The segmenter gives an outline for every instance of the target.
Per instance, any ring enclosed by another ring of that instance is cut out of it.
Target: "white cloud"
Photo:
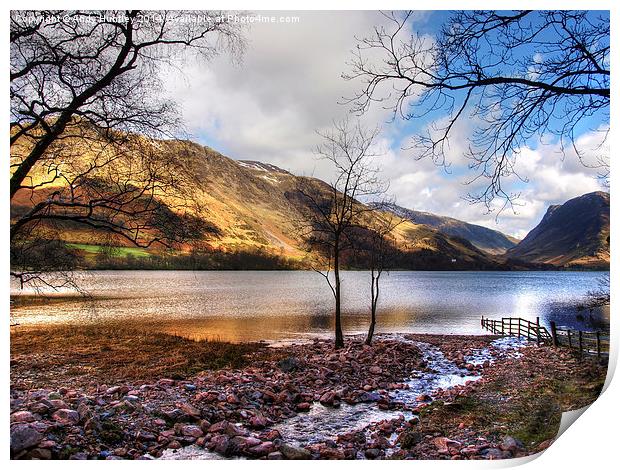
[[[166,84],[171,95],[181,106],[188,129],[196,138],[233,158],[258,160],[271,163],[301,175],[311,175],[330,180],[329,168],[314,158],[312,151],[319,139],[314,130],[328,128],[332,121],[347,115],[348,108],[338,103],[358,90],[359,84],[341,79],[341,74],[348,71],[347,62],[356,43],[355,38],[370,35],[373,26],[387,21],[377,12],[297,12],[301,19],[299,24],[254,24],[248,34],[250,42],[242,63],[235,65],[222,55],[209,64],[193,63],[182,65],[183,74],[169,72]],[[468,204],[462,198],[485,182],[470,186],[463,184],[474,175],[465,170],[469,162],[464,156],[468,145],[467,138],[475,124],[475,116],[460,120],[454,129],[447,150],[447,160],[453,164],[447,172],[429,160],[416,161],[410,152],[399,149],[409,143],[403,122],[384,124],[390,114],[378,104],[362,117],[369,126],[383,125],[380,146],[399,150],[389,150],[379,160],[385,179],[390,180],[390,191],[398,203],[407,207],[454,217],[520,236],[537,224],[549,204],[557,204],[584,193],[603,188],[596,176],[599,169],[584,167],[572,148],[561,150],[558,146],[542,142],[534,149],[524,148],[518,158],[517,171],[530,180],[526,186],[513,180],[511,184],[523,193],[515,212],[504,211],[498,220],[481,206]],[[577,138],[577,146],[582,152],[582,160],[594,168],[601,157],[608,158],[609,146],[599,147],[602,132],[592,131]],[[420,13],[411,27],[426,19],[426,15]]]

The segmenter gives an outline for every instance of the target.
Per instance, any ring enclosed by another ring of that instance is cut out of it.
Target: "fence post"
[[[536,337],[537,343],[537,345],[540,345],[540,321],[539,317],[536,317],[536,333],[537,339]]]
[[[597,357],[600,358],[601,354],[600,334],[600,333],[601,332],[597,331],[596,334],[597,353]]]
[[[567,331],[568,341],[568,345],[570,349],[572,349],[572,345],[571,336],[572,331],[570,329]]]
[[[558,345],[558,341],[556,327],[556,323],[553,321],[551,321],[550,324],[551,328],[552,342],[554,347],[557,347]]]
[[[578,338],[579,342],[579,351],[580,355],[582,355],[583,343],[582,338],[583,334],[581,330],[579,330],[579,334]]]
[[[504,320],[502,317],[501,324],[501,334],[503,335],[505,334],[504,329]]]
[[[484,317],[482,314],[481,319],[481,327],[484,328]]]

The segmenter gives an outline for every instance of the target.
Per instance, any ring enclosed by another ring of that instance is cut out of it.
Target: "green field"
[[[129,255],[139,258],[150,257],[151,255],[147,250],[143,248],[133,247],[123,247],[119,246],[113,248],[118,257],[125,258]],[[101,251],[103,247],[99,245],[82,244],[72,243],[67,243],[68,248],[80,250],[90,254],[96,255]]]

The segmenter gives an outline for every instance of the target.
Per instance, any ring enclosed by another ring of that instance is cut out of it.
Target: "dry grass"
[[[18,327],[11,331],[11,385],[18,388],[35,388],[73,384],[83,384],[89,380],[109,383],[138,380],[154,380],[165,377],[180,379],[188,377],[204,370],[244,366],[252,355],[263,347],[258,344],[237,344],[215,341],[196,341],[181,337],[149,330],[143,330],[118,324],[95,324],[82,326],[60,326],[22,329]]]

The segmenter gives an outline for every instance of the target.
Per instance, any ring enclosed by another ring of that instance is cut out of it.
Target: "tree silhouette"
[[[376,26],[371,36],[360,39],[350,61],[351,70],[343,78],[361,82],[360,92],[346,100],[361,114],[375,103],[392,111],[392,116],[410,120],[427,117],[435,120],[429,128],[414,137],[409,148],[417,158],[429,157],[437,164],[447,166],[446,153],[451,138],[463,138],[455,134],[455,126],[459,121],[475,119],[476,123],[467,153],[474,175],[470,182],[483,179],[485,188],[468,196],[471,201],[485,203],[489,209],[497,196],[508,206],[518,195],[505,189],[501,181],[515,174],[515,162],[519,150],[530,138],[548,133],[557,136],[563,149],[566,144],[574,145],[576,132],[581,132],[588,118],[595,115],[607,123],[609,119],[610,84],[610,29],[608,13],[581,11],[461,11],[453,13],[436,37],[406,32],[413,12],[385,14],[389,26]],[[602,158],[598,163],[604,174],[608,164]],[[436,119],[440,112],[447,114],[447,119]],[[581,151],[575,148],[581,158]]]

